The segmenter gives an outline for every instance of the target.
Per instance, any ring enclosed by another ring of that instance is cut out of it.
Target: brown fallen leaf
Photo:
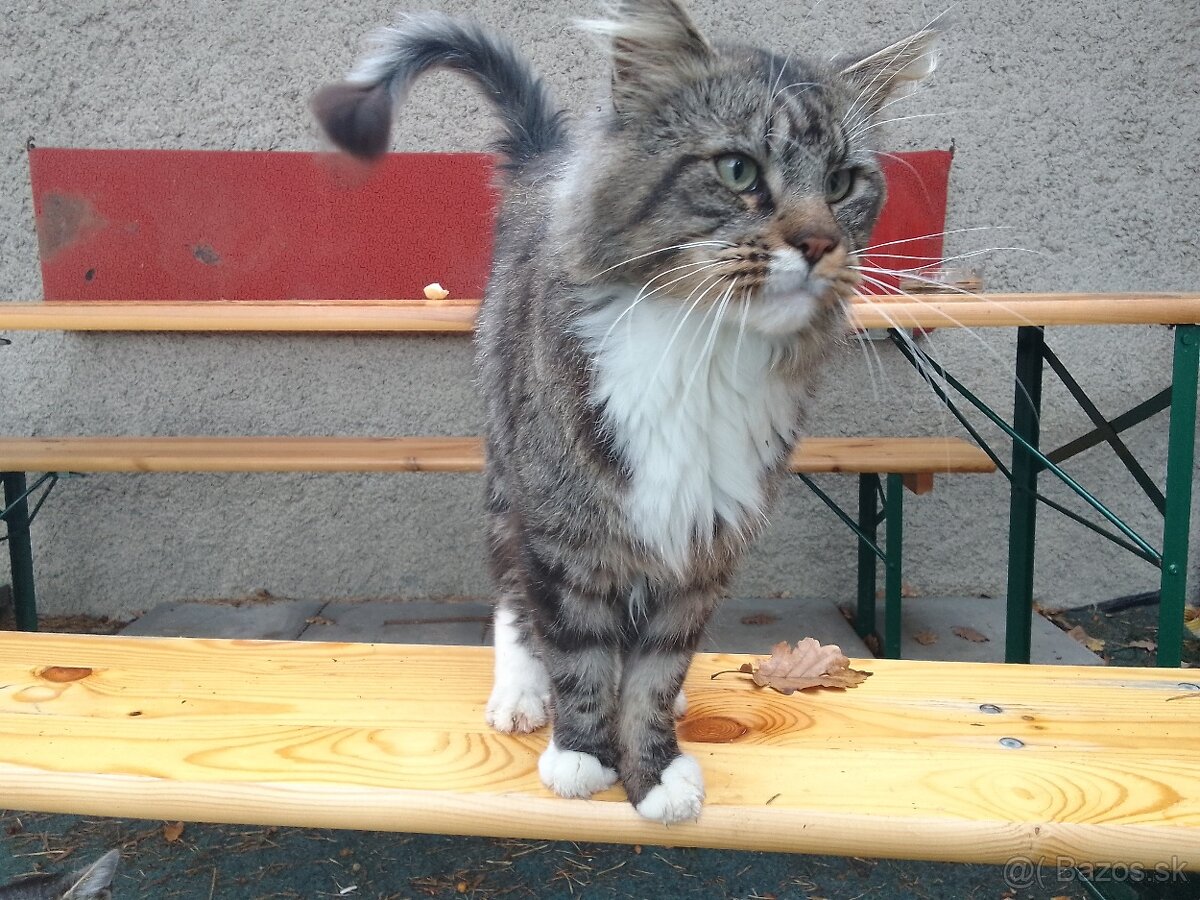
[[[767,625],[775,623],[779,620],[778,616],[767,613],[758,613],[745,616],[740,619],[741,624],[749,626]]]
[[[1128,643],[1126,646],[1131,649],[1141,649],[1149,652],[1153,652],[1157,650],[1157,643],[1149,640],[1136,640]]]
[[[1105,649],[1105,644],[1104,640],[1092,637],[1084,630],[1082,626],[1077,625],[1066,632],[1068,636],[1087,647],[1091,652],[1100,653]]]
[[[920,644],[924,646],[932,645],[938,641],[938,637],[937,633],[929,630],[922,630],[913,635],[914,639]]]
[[[977,630],[967,626],[955,626],[951,629],[954,634],[963,639],[976,643],[989,642],[990,639]]]
[[[324,616],[318,615],[314,615],[305,619],[306,624],[315,625],[331,625],[336,623],[334,621]]]
[[[849,661],[837,645],[822,645],[813,638],[804,638],[793,649],[786,641],[774,645],[770,658],[759,660],[758,665],[745,663],[736,671],[751,675],[754,683],[760,687],[769,687],[787,696],[796,691],[822,687],[841,689],[855,687],[866,679],[872,673],[849,668]]]
[[[164,840],[169,843],[174,843],[180,840],[184,830],[184,826],[183,822],[176,822],[172,823],[165,823],[162,830]]]

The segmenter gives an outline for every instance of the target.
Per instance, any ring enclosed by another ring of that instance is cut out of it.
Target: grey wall
[[[1037,251],[991,253],[981,265],[990,290],[1197,290],[1200,285],[1194,226],[1200,207],[1199,21],[1193,0],[1041,3],[1028,0],[958,2],[935,84],[895,110],[924,117],[893,124],[886,141],[896,149],[957,145],[948,228],[979,229],[949,236],[948,254],[1001,245]],[[390,20],[394,0],[362,2],[23,2],[0,14],[0,297],[17,300],[41,296],[24,144],[111,147],[307,150],[319,145],[304,104],[312,89],[347,69],[367,28]],[[65,482],[34,526],[43,609],[124,614],[173,598],[238,595],[262,588],[291,597],[486,593],[476,476],[97,476]],[[473,433],[481,427],[466,342],[460,338],[22,334],[0,353],[0,432],[22,435],[69,433]],[[925,594],[1001,593],[1005,576],[1007,490],[999,476],[942,478],[933,495],[909,500],[908,581]],[[899,36],[943,7],[860,0],[806,4],[701,0],[692,5],[702,27],[783,48],[821,53]],[[823,434],[958,433],[889,346],[868,354],[851,345],[835,362],[813,428]],[[852,596],[853,543],[841,526],[799,486],[786,497],[739,582],[743,592]],[[570,23],[596,11],[557,0],[443,3],[506,31],[528,52],[567,107],[582,109],[603,79],[603,56]],[[1172,336],[1164,327],[1052,329],[1049,338],[1112,415],[1166,384]],[[1155,586],[1155,572],[1074,526],[1043,514],[1037,589],[1043,603],[1100,599]],[[397,150],[484,149],[492,127],[479,99],[450,75],[420,83],[398,130]],[[1009,406],[1013,333],[942,330],[931,339],[931,349],[997,406]],[[1158,542],[1157,516],[1105,454],[1091,450],[1071,468]],[[1054,446],[1087,425],[1050,379],[1043,418],[1046,443]],[[1159,477],[1165,461],[1165,424],[1161,418],[1132,431],[1130,442]],[[854,485],[835,477],[830,490],[849,501]]]

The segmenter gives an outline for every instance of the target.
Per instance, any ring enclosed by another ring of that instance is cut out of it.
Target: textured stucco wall
[[[893,148],[957,145],[949,228],[970,230],[948,238],[948,254],[991,246],[1024,247],[1037,253],[997,252],[981,263],[987,286],[996,290],[1197,290],[1200,284],[1194,227],[1200,196],[1195,149],[1200,143],[1200,18],[1192,0],[1039,3],[1025,0],[959,2],[934,85],[895,110],[924,117],[894,124],[886,141]],[[0,15],[0,299],[40,297],[25,145],[242,149],[309,149],[319,145],[304,104],[309,92],[350,65],[365,29],[390,19],[394,0],[274,4],[251,0],[23,2]],[[482,593],[488,589],[480,529],[481,485],[475,476],[96,476],[64,483],[35,525],[35,548],[43,609],[126,613],[172,598],[241,594],[261,588],[291,596]],[[20,334],[0,353],[1,433],[471,433],[481,427],[466,341],[458,338],[111,335]],[[1006,552],[1007,491],[1000,477],[944,478],[932,496],[909,499],[908,580],[923,593],[1002,593]],[[807,4],[698,0],[692,7],[701,27],[788,49],[824,53],[899,36],[942,8],[861,0]],[[833,365],[813,426],[821,434],[958,432],[891,348],[880,345],[877,357],[850,346]],[[854,543],[817,501],[797,486],[786,498],[739,581],[747,592],[850,597]],[[464,2],[442,4],[503,29],[527,51],[567,107],[582,109],[602,81],[602,54],[570,24],[596,11],[559,0]],[[1157,328],[1051,329],[1051,340],[1110,415],[1160,388],[1169,376],[1171,334]],[[1042,601],[1099,599],[1156,585],[1155,572],[1078,528],[1043,513],[1037,589]],[[484,149],[493,127],[481,101],[460,81],[442,74],[419,84],[398,130],[397,149]],[[1009,406],[1013,333],[945,331],[931,339],[934,352],[999,407]],[[1157,541],[1157,517],[1113,461],[1094,449],[1071,467]],[[1087,425],[1049,377],[1043,429],[1053,446]],[[1161,478],[1167,435],[1161,418],[1132,431],[1129,441]],[[853,498],[850,479],[832,480],[835,495]]]

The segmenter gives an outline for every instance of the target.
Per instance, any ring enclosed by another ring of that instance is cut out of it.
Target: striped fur
[[[883,181],[874,151],[877,112],[890,92],[932,69],[929,30],[878,51],[826,63],[707,41],[675,0],[618,0],[610,20],[591,26],[609,40],[613,64],[611,101],[569,130],[541,83],[508,44],[473,25],[430,13],[378,33],[374,49],[347,81],[321,92],[314,106],[332,139],[352,152],[370,156],[386,149],[393,105],[422,71],[441,66],[462,72],[482,87],[504,125],[505,185],[495,233],[493,273],[476,328],[479,381],[486,408],[489,547],[497,584],[496,679],[487,719],[502,731],[531,731],[550,719],[553,738],[540,766],[544,782],[562,796],[585,797],[618,777],[639,813],[667,823],[697,817],[703,800],[703,780],[695,761],[679,753],[674,724],[683,679],[704,627],[745,549],[766,521],[823,360],[844,331],[844,306],[856,283],[851,267],[883,204]]]

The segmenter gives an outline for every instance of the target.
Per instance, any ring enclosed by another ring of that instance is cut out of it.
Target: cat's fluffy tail
[[[403,101],[415,79],[432,68],[447,68],[463,73],[478,84],[503,121],[506,133],[498,148],[517,167],[563,143],[564,135],[562,113],[555,109],[545,85],[510,44],[474,23],[458,20],[439,13],[429,12],[407,17],[394,26],[378,30],[371,37],[372,50],[343,81],[323,88],[313,98],[313,111],[328,135],[341,149],[362,158],[373,158],[388,150],[394,109]]]

